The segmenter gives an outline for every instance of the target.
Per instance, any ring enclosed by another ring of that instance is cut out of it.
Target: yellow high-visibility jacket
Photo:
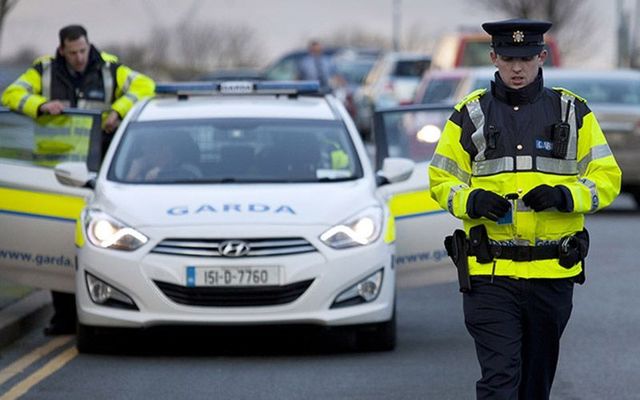
[[[456,105],[453,113],[444,128],[429,169],[432,198],[456,217],[462,219],[467,235],[473,226],[485,224],[491,244],[529,246],[557,244],[562,237],[581,231],[584,226],[584,214],[592,213],[609,205],[620,192],[621,172],[594,115],[587,106],[585,100],[563,88],[543,88],[541,73],[536,81],[517,93],[493,81],[491,91],[484,89],[473,92]],[[581,271],[581,263],[569,268],[560,267],[557,259],[550,259],[519,262],[506,259],[497,259],[490,263],[478,263],[475,256],[469,256],[470,275],[494,275],[521,278],[561,278],[577,276]],[[479,188],[502,195],[518,194],[512,224],[500,225],[486,218],[471,219],[467,213],[467,201],[471,192]],[[551,208],[538,213],[526,207],[520,199],[531,190],[541,184],[565,186],[570,194],[566,213]],[[566,120],[570,126],[568,150],[564,158],[553,158],[552,125]]]
[[[38,108],[44,103],[50,100],[60,100],[67,103],[69,107],[100,110],[106,112],[114,109],[122,119],[137,101],[154,95],[156,85],[152,79],[119,63],[117,57],[104,52],[100,53],[95,47],[91,45],[88,65],[82,76],[73,76],[66,66],[64,58],[59,54],[55,57],[45,56],[38,58],[29,69],[7,88],[2,95],[2,105],[11,109],[34,118],[38,116]]]

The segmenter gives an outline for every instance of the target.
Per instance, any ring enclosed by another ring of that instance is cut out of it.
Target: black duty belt
[[[491,254],[498,259],[507,259],[520,262],[559,258],[560,254],[558,245],[525,246],[508,246],[490,245]],[[474,255],[472,250],[468,255]]]
[[[491,250],[495,257],[499,259],[509,259],[515,261],[530,261],[548,259],[554,259],[559,258],[559,249],[558,245],[525,246],[501,246],[491,245]]]

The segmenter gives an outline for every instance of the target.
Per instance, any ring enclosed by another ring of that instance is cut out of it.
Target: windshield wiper
[[[321,182],[339,182],[350,181],[356,179],[355,177],[336,177],[338,178],[322,177],[324,178],[320,178],[316,181]]]

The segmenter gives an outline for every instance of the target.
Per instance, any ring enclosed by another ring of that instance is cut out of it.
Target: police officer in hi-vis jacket
[[[89,42],[86,30],[81,25],[69,25],[59,31],[59,46],[55,57],[45,56],[38,58],[29,69],[7,88],[2,95],[2,105],[33,118],[46,114],[56,115],[61,114],[66,107],[99,110],[103,112],[102,141],[104,154],[115,131],[126,114],[137,101],[154,95],[155,84],[152,79],[121,64],[115,56],[99,51]],[[44,333],[53,335],[71,333],[75,332],[76,317],[74,294],[52,292],[54,315]]]
[[[611,204],[620,191],[621,172],[594,115],[584,99],[564,88],[544,88],[542,66],[546,57],[543,35],[552,26],[549,22],[520,19],[483,23],[483,27],[492,37],[490,56],[497,69],[491,88],[474,91],[457,104],[445,127],[429,168],[432,197],[453,215],[463,221],[464,230],[458,230],[444,242],[458,269],[466,327],[474,340],[482,374],[476,385],[477,399],[548,399],[555,374],[559,351],[559,340],[571,314],[574,283],[584,283],[585,263],[589,242],[588,234],[584,227],[585,214],[593,213]]]

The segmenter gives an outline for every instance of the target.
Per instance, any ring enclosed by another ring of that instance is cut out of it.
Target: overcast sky
[[[265,62],[275,59],[279,54],[295,47],[303,46],[309,38],[327,36],[332,32],[354,29],[392,37],[392,0],[136,0],[20,0],[7,18],[0,47],[0,59],[8,58],[24,47],[30,47],[40,54],[52,54],[57,46],[57,33],[60,27],[73,23],[83,24],[89,31],[90,40],[99,47],[130,41],[141,43],[147,40],[153,26],[174,26],[184,18],[200,23],[244,25],[253,29],[264,51]],[[477,27],[484,21],[502,19],[506,16],[482,8],[473,0],[395,0],[400,2],[402,40],[406,40],[407,32],[418,29],[424,35],[435,39],[440,32],[453,31],[460,25]],[[604,68],[613,66],[615,60],[616,0],[585,0],[593,11],[599,24],[596,43],[598,48],[581,60],[580,65],[587,67]],[[566,61],[570,64],[578,64],[576,59]]]

